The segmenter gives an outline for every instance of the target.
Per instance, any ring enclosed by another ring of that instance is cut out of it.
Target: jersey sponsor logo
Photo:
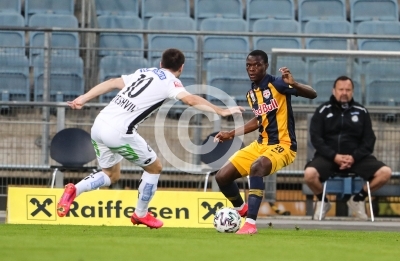
[[[259,103],[258,109],[252,109],[254,114],[257,116],[265,114],[274,110],[278,109],[278,107],[279,107],[277,102],[276,99],[271,99],[269,104],[264,103],[260,104]]]
[[[115,96],[111,102],[112,102],[129,112],[133,112],[135,110],[136,106],[136,105],[132,103],[129,99],[125,98],[118,94],[119,95]]]
[[[174,86],[177,87],[183,87],[182,83],[178,81],[174,81]]]

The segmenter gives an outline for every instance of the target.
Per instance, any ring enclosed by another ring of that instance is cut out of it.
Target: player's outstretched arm
[[[90,90],[86,93],[78,97],[73,101],[69,101],[67,102],[70,107],[74,109],[81,109],[84,105],[86,103],[90,100],[101,95],[105,93],[107,93],[115,89],[121,89],[125,86],[124,82],[122,78],[114,78],[103,82],[97,85]]]
[[[214,138],[214,142],[222,142],[226,140],[232,139],[236,136],[238,136],[246,134],[258,129],[258,121],[256,117],[254,117],[244,125],[234,130],[228,131],[222,131],[217,134]]]
[[[278,70],[282,73],[282,77],[283,81],[291,86],[296,89],[299,96],[311,99],[313,99],[317,97],[317,93],[311,86],[299,83],[295,81],[290,71],[287,67],[283,67]]]
[[[178,94],[177,98],[186,104],[195,108],[202,111],[208,112],[212,112],[225,117],[234,114],[240,114],[245,110],[243,107],[239,106],[231,107],[232,108],[223,109],[219,107],[214,105],[200,96],[191,94],[185,91]]]

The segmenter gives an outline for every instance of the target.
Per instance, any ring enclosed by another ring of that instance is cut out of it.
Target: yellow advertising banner
[[[130,218],[134,211],[136,205],[138,193],[134,190],[97,190],[84,193],[75,199],[67,216],[61,218],[56,215],[56,206],[58,201],[63,193],[63,189],[32,188],[9,187],[8,192],[7,215],[7,223],[18,224],[56,224],[89,225],[126,226],[131,226]],[[220,208],[224,206],[231,206],[231,203],[219,192],[199,192],[177,191],[157,191],[149,207],[149,211],[155,216],[163,221],[165,227],[188,227],[209,228],[213,227],[213,220],[215,212]]]

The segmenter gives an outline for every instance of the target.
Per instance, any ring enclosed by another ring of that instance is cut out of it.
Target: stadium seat
[[[295,7],[294,0],[248,0],[246,8],[246,18],[248,25],[249,30],[252,30],[254,22],[259,19],[267,19],[290,20],[295,20]]]
[[[207,85],[217,88],[225,92],[226,94],[217,94],[208,87],[207,94],[207,99],[211,102],[215,104],[222,104],[228,102],[226,95],[227,94],[233,98],[240,105],[248,106],[246,95],[247,91],[251,88],[251,83],[248,77],[245,64],[245,60],[241,60],[225,58],[223,59],[213,59],[208,62],[207,67]]]
[[[28,26],[30,17],[35,14],[55,14],[70,15],[74,15],[74,0],[25,0],[25,24]]]
[[[351,24],[346,21],[334,21],[326,20],[322,21],[318,20],[312,20],[307,22],[303,31],[307,34],[352,34]],[[347,39],[343,38],[307,38],[306,41],[306,49],[317,49],[340,50],[345,50],[350,49],[350,44]]]
[[[56,55],[75,56],[79,56],[79,42],[78,33],[70,32],[53,32],[51,38],[51,42],[52,54]],[[49,27],[72,28],[78,28],[78,22],[75,16],[71,15],[51,14],[35,14],[30,17],[29,23],[29,27]],[[44,32],[38,32],[34,31],[29,33],[30,37],[30,49],[29,56],[31,65],[33,60],[37,56],[43,54],[44,50]]]
[[[190,0],[165,0],[161,1],[157,0],[142,0],[141,8],[141,16],[143,20],[144,28],[147,28],[147,24],[148,20],[152,17],[160,16],[179,17],[190,17]],[[173,31],[173,28],[168,29]]]
[[[15,13],[20,14],[21,12],[21,0],[12,0],[14,1],[6,0],[0,0],[0,13]]]
[[[112,78],[117,78],[122,76],[120,75],[128,75],[134,73],[137,69],[149,67],[146,59],[141,57],[135,57],[113,56],[106,56],[101,59],[99,65],[99,82],[102,82]],[[115,90],[99,97],[99,102],[103,103],[104,102],[108,102],[117,94],[119,90]]]
[[[249,41],[248,37],[236,36],[227,36],[205,35],[203,39],[203,47],[205,63],[204,62],[205,67],[208,59],[225,58],[244,59],[247,55],[249,51],[250,47]],[[246,22],[242,19],[216,18],[209,18],[203,20],[200,26],[200,31],[213,31],[236,32],[240,33],[241,32],[246,31],[247,26]]]
[[[11,54],[0,54],[0,83],[1,81],[0,89],[1,101],[29,101],[30,97],[29,80],[29,61],[25,55]]]
[[[319,104],[328,100],[332,93],[333,84],[337,77],[345,75],[353,79],[354,87],[354,100],[362,104],[362,94],[359,76],[360,68],[356,62],[350,63],[346,60],[342,60],[328,59],[330,60],[318,61],[314,62],[309,66],[309,70],[311,75],[311,86],[317,91],[318,95],[317,99],[312,100],[314,104]]]
[[[139,17],[139,0],[111,0],[113,1],[107,0],[95,0],[95,3],[96,13],[98,16],[103,15],[113,15],[122,16]]]
[[[198,55],[196,54],[197,48],[197,38],[193,35],[186,35],[182,34],[178,35],[168,34],[148,34],[148,44],[149,50],[148,57],[150,64],[154,64],[154,61],[158,60],[161,56],[163,51],[168,48],[176,48],[182,50],[187,58],[194,58]],[[195,31],[195,23],[193,19],[189,17],[163,17],[159,16],[150,18],[148,22],[148,30],[159,30],[161,31],[170,30]]]
[[[50,83],[49,87],[50,101],[55,101],[59,102],[72,100],[84,93],[83,70],[83,62],[81,58],[77,56],[63,56],[51,55],[50,78]],[[41,55],[36,57],[33,62],[34,72],[34,101],[43,101],[44,75],[44,57]]]
[[[399,86],[400,78],[398,67],[398,61],[393,61],[382,59],[376,59],[369,62],[365,67],[366,95],[366,101],[367,105],[385,105],[400,106],[400,90]]]
[[[0,31],[0,54],[7,54],[11,53],[19,55],[25,55],[25,33],[22,31]],[[14,12],[4,13],[0,12],[0,26],[17,26],[24,27],[24,21],[23,17],[19,14]]]
[[[357,32],[359,23],[361,22],[374,20],[375,21],[399,21],[399,15],[398,2],[395,0],[350,0],[350,20],[353,24],[353,28],[354,32]]]
[[[220,18],[230,18],[243,19],[243,6],[241,0],[217,0],[219,1],[211,0],[194,0],[194,15],[196,24],[198,29],[200,29],[201,23],[203,19],[219,17]]]
[[[298,15],[298,19],[301,24],[302,33],[304,29],[306,22],[313,20],[327,20],[346,21],[346,5],[345,0],[299,0]]]
[[[253,32],[268,33],[300,33],[300,27],[298,22],[294,20],[286,20],[264,19],[258,19],[253,25]],[[270,54],[272,48],[289,48],[298,49],[302,48],[301,42],[301,38],[289,37],[276,37],[253,37],[254,49],[258,49],[263,50],[269,54]]]
[[[52,178],[50,184],[52,189],[56,183],[56,178],[58,171],[63,172],[67,171],[74,172],[79,172],[83,173],[88,172],[96,173],[98,168],[96,165],[90,166],[85,165],[96,159],[96,153],[93,147],[91,136],[89,133],[82,129],[78,128],[67,128],[61,130],[55,134],[50,143],[50,157],[58,164],[49,167],[53,169]],[[63,182],[59,182],[62,183],[58,187],[63,187]]]
[[[357,34],[364,35],[396,35],[396,36],[400,35],[400,22],[396,21],[366,21],[360,23],[357,28]],[[400,51],[400,40],[378,39],[358,39],[358,50],[393,51]]]
[[[139,57],[143,57],[144,53],[144,42],[142,34],[113,33],[100,33],[99,38],[99,47],[101,48],[99,51],[99,56],[117,55],[134,56]],[[139,17],[131,16],[102,15],[98,17],[98,24],[99,28],[105,28],[112,29],[110,28],[127,29],[143,29],[142,21]]]

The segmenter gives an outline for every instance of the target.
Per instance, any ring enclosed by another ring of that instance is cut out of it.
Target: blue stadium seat
[[[134,57],[112,56],[106,56],[101,59],[99,65],[99,82],[102,82],[112,78],[117,78],[122,76],[120,75],[128,75],[134,73],[137,69],[149,67],[146,59],[141,57]],[[108,102],[117,94],[119,90],[115,90],[99,97],[99,103]]]
[[[9,54],[0,54],[0,83],[1,81],[0,90],[1,100],[6,101],[29,101],[30,97],[29,80],[29,61],[25,55]]]
[[[298,22],[294,20],[286,20],[264,19],[260,19],[254,22],[253,29],[254,32],[267,33],[300,33],[300,27]],[[301,42],[301,38],[289,37],[253,37],[254,49],[258,49],[263,50],[269,54],[272,48],[291,48],[298,49],[302,48]]]
[[[21,0],[11,0],[13,1],[7,0],[0,0],[0,13],[16,13],[20,14],[21,12]]]
[[[339,21],[323,20],[325,21],[317,20],[312,20],[307,22],[305,26],[304,32],[310,34],[352,34],[351,24],[346,21]],[[341,50],[345,50],[349,49],[350,44],[347,39],[341,38],[333,39],[335,38],[307,38],[306,41],[306,49],[318,49]]]
[[[197,50],[197,41],[195,35],[189,35],[157,34],[148,34],[148,42],[149,52],[148,57],[150,64],[153,64],[155,60],[159,60],[164,50],[170,48],[176,48],[182,50],[187,58],[195,58],[197,54],[195,53]],[[189,17],[163,17],[159,16],[150,18],[148,22],[148,30],[158,30],[162,31],[167,30],[172,30],[195,31],[195,23],[193,19]]]
[[[98,16],[103,15],[111,15],[124,16],[139,17],[139,0],[111,0],[113,1],[107,0],[95,0],[95,3],[96,13]]]
[[[28,25],[30,17],[35,14],[45,13],[46,14],[57,14],[70,15],[74,15],[74,0],[25,0],[25,24]]]
[[[301,24],[302,31],[304,31],[305,23],[312,20],[327,20],[346,21],[346,5],[345,0],[299,0],[298,15],[298,19]]]
[[[190,17],[190,0],[165,0],[161,1],[157,0],[142,0],[141,8],[142,6],[141,16],[143,20],[144,28],[147,28],[147,24],[148,20],[152,17],[160,16],[181,17]],[[173,28],[168,29],[173,31]]]
[[[248,25],[249,30],[252,30],[254,22],[259,19],[268,19],[291,20],[295,20],[295,5],[293,0],[248,0],[246,8],[246,18]]]
[[[308,67],[307,63],[303,61],[304,60],[300,57],[279,57],[278,55],[276,70],[277,70],[282,67],[286,67],[289,68],[293,76],[296,81],[304,84],[308,84]],[[292,103],[295,104],[309,104],[311,100],[301,97],[292,96]],[[277,72],[271,72],[271,74],[275,74],[277,76],[281,76],[281,74],[278,70]]]
[[[332,94],[332,90],[335,79],[340,76],[345,75],[353,79],[354,86],[354,95],[353,93],[354,100],[361,103],[362,101],[362,94],[360,82],[360,69],[357,63],[347,63],[349,62],[344,60],[340,60],[328,59],[330,60],[318,61],[314,62],[313,64],[309,66],[309,71],[311,75],[311,86],[317,91],[318,95],[317,99],[312,100],[314,104],[319,104],[323,102],[327,101]]]
[[[52,54],[56,55],[77,56],[79,55],[79,42],[78,33],[70,32],[52,32],[51,42]],[[74,28],[78,28],[78,22],[75,16],[71,15],[51,14],[35,14],[30,17],[29,23],[29,27],[47,27]],[[34,58],[35,57],[43,54],[44,40],[44,32],[35,32],[30,32],[30,44],[29,42],[30,49],[29,56],[31,65]]]
[[[247,55],[249,51],[250,47],[249,41],[248,37],[236,36],[222,36],[206,35],[203,39],[203,47],[205,63],[204,62],[204,66],[209,59],[223,58],[227,58],[244,59]],[[200,31],[210,31],[241,32],[246,31],[247,26],[246,22],[242,19],[216,18],[209,18],[203,20],[200,26]]]
[[[0,31],[0,54],[4,54],[11,53],[21,55],[25,55],[25,33],[22,31]],[[12,12],[8,13],[4,13],[0,12],[0,26],[17,26],[24,27],[24,19],[20,14]]]
[[[113,33],[100,33],[99,38],[99,46],[102,50],[99,50],[99,56],[118,55],[132,56],[143,57],[144,53],[144,42],[142,34]],[[103,15],[98,17],[98,24],[100,28],[107,28],[130,29],[143,29],[142,21],[139,17],[131,16]]]
[[[208,18],[213,18],[217,17],[222,18],[230,18],[243,19],[243,7],[242,0],[217,0],[219,1],[211,0],[194,0],[194,15],[198,30],[200,28],[202,20]]]
[[[78,56],[63,56],[51,55],[50,78],[50,86],[49,84],[50,101],[55,101],[59,102],[66,101],[70,101],[83,94],[84,93],[83,70],[83,60]],[[34,77],[34,101],[43,101],[44,74],[44,58],[41,54],[33,59]]]
[[[360,23],[357,28],[357,34],[364,35],[400,35],[400,22],[396,21],[366,21]],[[358,39],[358,50],[370,50],[393,51],[400,51],[400,40],[370,39]]]
[[[245,95],[251,86],[251,82],[248,77],[245,64],[245,60],[230,59],[225,58],[223,59],[213,59],[208,62],[207,67],[207,85],[220,89],[230,96],[234,98],[236,102],[240,105],[249,106]],[[219,95],[208,88],[207,95],[207,99],[211,102],[215,104],[222,104],[227,102],[227,95]]]
[[[397,0],[350,0],[350,20],[353,24],[353,28],[354,32],[357,32],[357,28],[359,23],[361,22],[374,20],[375,21],[399,21],[399,13],[398,4]]]
[[[398,67],[399,62],[382,59],[376,59],[369,62],[365,67],[366,95],[366,101],[367,105],[385,105],[400,106],[400,90],[399,86],[400,78]]]

